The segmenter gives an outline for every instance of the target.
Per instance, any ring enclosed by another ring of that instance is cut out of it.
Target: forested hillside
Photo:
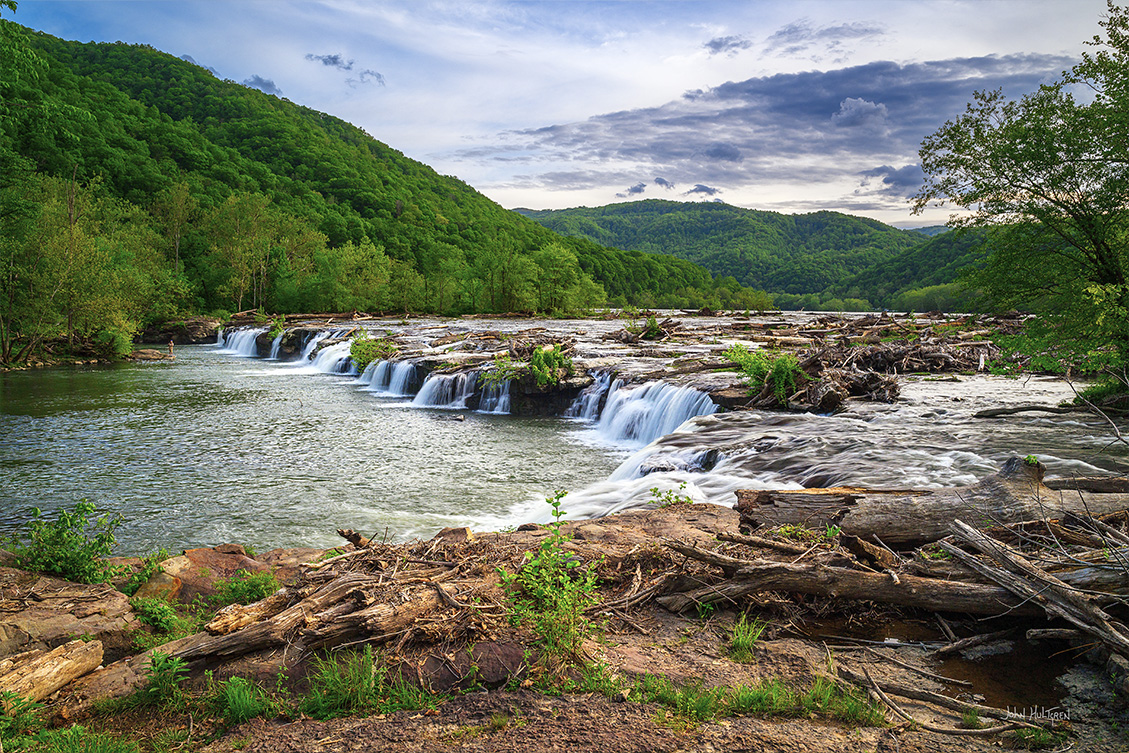
[[[896,229],[873,220],[831,212],[791,215],[739,208],[717,202],[682,202],[649,200],[598,207],[540,211],[518,210],[558,233],[586,238],[617,248],[668,254],[700,264],[716,275],[732,276],[742,284],[777,293],[821,293],[837,282],[924,245],[930,238],[920,233]]]
[[[407,310],[443,313],[571,310],[612,303],[745,307],[768,306],[771,300],[680,259],[607,248],[584,238],[564,238],[496,204],[455,178],[441,175],[336,118],[213,76],[203,68],[145,46],[68,42],[0,20],[0,202],[0,362],[15,360],[40,340],[64,332],[69,338],[99,336],[118,344],[146,319],[257,308],[272,312],[304,310]]]

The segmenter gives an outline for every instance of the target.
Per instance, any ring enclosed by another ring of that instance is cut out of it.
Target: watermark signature
[[[1037,721],[1070,722],[1069,711],[1058,706],[1049,708],[1037,706],[1020,708],[1008,706],[1006,712],[1008,720],[1031,721]]]

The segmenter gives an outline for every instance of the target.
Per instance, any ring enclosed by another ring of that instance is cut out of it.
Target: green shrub
[[[33,733],[37,731],[43,727],[43,721],[39,714],[43,705],[9,691],[0,691],[0,740],[12,741]]]
[[[249,573],[245,571],[241,571],[229,579],[223,579],[217,582],[217,601],[224,605],[236,603],[243,604],[248,604],[259,601],[276,592],[281,587],[274,573],[267,572]]]
[[[184,627],[185,620],[178,613],[173,605],[168,602],[158,598],[142,597],[134,597],[130,599],[130,604],[138,618],[141,622],[150,626],[161,633],[176,633]]]
[[[149,675],[146,686],[132,695],[127,705],[138,706],[155,706],[180,701],[183,697],[183,692],[180,686],[188,674],[188,666],[182,658],[170,656],[154,650],[150,655]]]
[[[373,361],[386,359],[397,350],[398,346],[392,340],[385,338],[374,338],[366,333],[353,339],[350,345],[350,357],[356,370],[361,373]]]
[[[572,360],[564,356],[563,349],[558,345],[553,345],[545,348],[536,348],[530,358],[529,367],[537,385],[542,388],[557,385],[561,378],[562,371],[567,375],[571,375],[573,371]]]
[[[784,353],[772,358],[759,350],[750,351],[744,345],[735,344],[722,353],[724,357],[733,363],[741,370],[752,393],[758,394],[768,385],[779,404],[787,406],[788,397],[794,394],[801,382],[809,378],[799,367],[798,360],[793,354]]]
[[[492,367],[479,372],[478,378],[480,383],[487,387],[497,387],[504,383],[521,377],[527,369],[522,363],[513,361],[507,353],[495,357]]]
[[[39,507],[34,509],[23,533],[16,533],[9,548],[16,556],[16,567],[60,577],[69,581],[88,584],[107,582],[122,569],[105,564],[102,558],[110,554],[116,542],[115,532],[122,522],[121,516],[103,515],[92,519],[97,510],[94,505],[84,501],[76,504],[73,511],[59,510],[57,521],[45,520]]]
[[[584,566],[562,546],[572,538],[561,532],[563,512],[559,506],[566,493],[562,491],[545,501],[552,507],[553,522],[549,524],[550,535],[544,538],[536,554],[526,554],[526,561],[516,574],[502,573],[503,583],[512,606],[514,622],[531,624],[542,649],[551,656],[562,658],[579,655],[581,644],[592,632],[592,626],[583,612],[597,602],[597,578],[594,566]]]

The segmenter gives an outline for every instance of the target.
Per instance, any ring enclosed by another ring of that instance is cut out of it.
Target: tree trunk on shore
[[[102,643],[96,640],[88,642],[74,640],[49,651],[38,650],[10,658],[0,663],[0,691],[6,691],[33,701],[39,701],[48,697],[72,681],[93,671],[101,664],[103,656]]]
[[[979,526],[1001,525],[1030,520],[1057,519],[1068,513],[1099,515],[1126,509],[1129,504],[1129,493],[1094,493],[1081,490],[1061,491],[1052,489],[1042,483],[1045,466],[1014,457],[1008,460],[1000,472],[971,486],[932,490],[875,490],[851,487],[798,490],[738,490],[736,508],[741,514],[741,523],[752,528],[789,524],[820,528],[837,525],[844,533],[869,539],[875,535],[889,546],[913,546],[938,540],[949,535],[953,520],[960,519],[970,520]]]

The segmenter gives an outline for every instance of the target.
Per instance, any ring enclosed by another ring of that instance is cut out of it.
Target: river
[[[898,488],[966,484],[995,471],[1007,456],[1036,454],[1055,474],[1129,472],[1129,457],[1108,426],[1091,417],[1027,414],[997,419],[973,419],[972,414],[985,407],[1028,402],[1053,403],[1073,395],[1066,383],[1046,378],[959,377],[959,381],[908,378],[898,404],[853,403],[839,416],[746,412],[700,416],[651,444],[618,431],[606,407],[603,419],[529,418],[501,414],[422,407],[344,374],[323,373],[311,367],[238,356],[213,345],[179,347],[174,362],[0,373],[0,534],[12,533],[37,506],[48,512],[84,499],[126,520],[118,533],[120,554],[238,542],[264,549],[279,546],[330,546],[341,542],[334,530],[343,526],[395,541],[430,536],[443,526],[466,525],[483,531],[547,519],[543,497],[564,488],[570,520],[651,502],[653,488],[674,490],[695,500],[732,504],[734,489],[850,484]],[[697,396],[666,391],[646,407],[640,391],[619,391],[622,410],[652,409],[647,421],[668,432],[674,411],[703,411]]]

